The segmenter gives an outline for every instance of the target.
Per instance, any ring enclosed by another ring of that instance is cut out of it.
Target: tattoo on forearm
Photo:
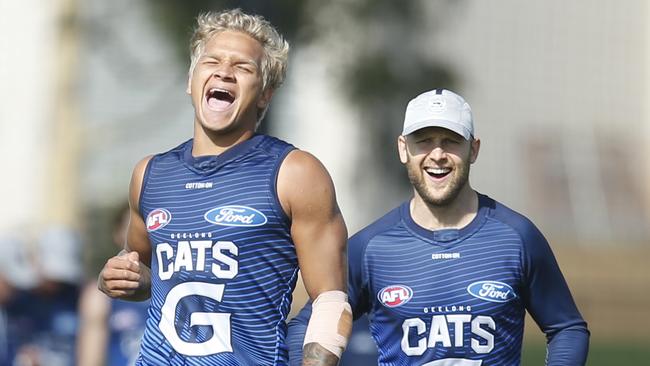
[[[331,352],[327,350],[318,343],[309,343],[304,346],[303,351],[303,359],[302,366],[333,366],[338,365],[339,359],[336,355]]]

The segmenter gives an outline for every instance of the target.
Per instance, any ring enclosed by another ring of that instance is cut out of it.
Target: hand
[[[138,253],[134,251],[130,252],[122,251],[116,256],[109,259],[100,273],[98,283],[98,287],[100,291],[113,298],[129,298],[134,296],[143,286],[142,266],[140,262]]]

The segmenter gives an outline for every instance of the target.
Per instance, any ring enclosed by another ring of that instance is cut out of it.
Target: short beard
[[[435,197],[429,190],[430,188],[426,186],[427,173],[422,171],[421,167],[418,166],[414,169],[408,165],[409,158],[407,158],[407,171],[409,179],[414,188],[425,203],[430,206],[440,207],[444,207],[448,206],[454,202],[468,181],[469,177],[470,167],[469,163],[456,167],[458,174],[454,176],[448,187],[449,190],[441,197]]]

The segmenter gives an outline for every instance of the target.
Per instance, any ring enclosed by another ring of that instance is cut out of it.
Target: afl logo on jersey
[[[171,221],[172,215],[168,210],[159,208],[160,209],[155,209],[148,214],[146,222],[147,228],[149,232],[155,231],[167,225]]]
[[[267,217],[261,212],[255,209],[245,206],[231,205],[229,206],[223,206],[212,209],[205,213],[204,218],[209,222],[217,225],[243,227],[252,227],[264,225],[267,221]]]
[[[471,284],[467,287],[468,293],[477,298],[492,302],[502,303],[510,301],[517,297],[512,287],[505,283],[496,281],[491,281],[478,281]]]
[[[379,301],[385,306],[391,308],[397,307],[406,304],[413,296],[413,292],[411,288],[407,286],[401,285],[392,285],[383,288],[379,292],[377,296]]]

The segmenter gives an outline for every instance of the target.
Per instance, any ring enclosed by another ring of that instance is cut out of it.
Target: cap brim
[[[467,140],[471,140],[472,136],[469,130],[462,125],[458,123],[452,121],[437,119],[429,119],[431,120],[426,120],[415,123],[408,126],[403,129],[402,135],[406,136],[418,130],[428,127],[439,127],[447,129],[460,135]]]

